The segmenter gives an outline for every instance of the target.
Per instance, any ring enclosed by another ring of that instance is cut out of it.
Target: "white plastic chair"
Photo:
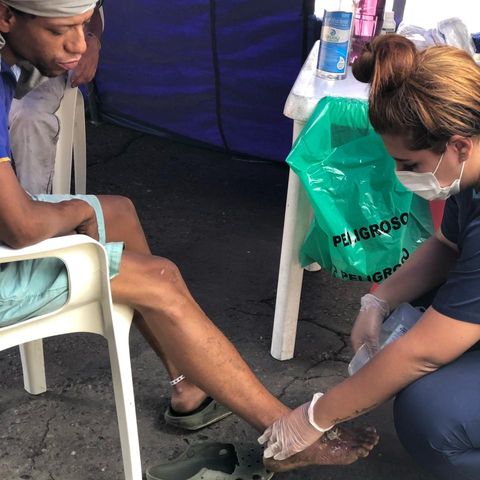
[[[123,459],[126,480],[141,480],[142,476],[129,350],[129,331],[132,319],[132,311],[129,307],[112,304],[106,253],[102,245],[91,238],[83,235],[74,235],[50,239],[22,249],[12,249],[0,244],[0,263],[47,257],[58,257],[66,264],[69,282],[69,295],[66,304],[55,312],[35,317],[13,325],[0,328],[0,351],[20,345],[25,390],[32,394],[39,394],[46,391],[46,385],[42,339],[51,336],[76,332],[87,332],[99,334],[107,339]]]
[[[57,145],[54,174],[52,184],[52,193],[57,194],[61,194],[70,193],[71,182],[72,162],[73,162],[75,184],[74,192],[78,194],[86,194],[86,140],[85,119],[84,102],[82,92],[76,87],[72,88],[70,82],[70,76],[68,76],[67,83],[64,94],[59,107],[55,114],[60,122],[60,131]]]

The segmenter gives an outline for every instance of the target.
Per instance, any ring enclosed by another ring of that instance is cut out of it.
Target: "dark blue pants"
[[[394,406],[395,425],[400,440],[409,453],[423,466],[441,480],[480,480],[480,351],[471,351],[464,354],[457,360],[426,376],[411,384],[397,395]]]

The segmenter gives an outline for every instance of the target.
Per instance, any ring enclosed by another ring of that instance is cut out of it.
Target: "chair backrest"
[[[79,89],[71,86],[71,72],[67,79],[65,91],[59,107],[55,114],[59,120],[60,126],[55,163],[55,169],[52,184],[52,194],[67,194],[71,193],[72,160],[73,160],[74,176],[74,193],[79,194],[86,194],[86,146],[85,115],[83,95]],[[99,9],[102,25],[102,32],[105,25],[103,6]],[[88,91],[92,81],[86,87]],[[94,104],[94,99],[90,105]]]
[[[72,163],[74,167],[74,172],[75,184],[74,193],[83,194],[86,192],[86,148],[85,117],[83,97],[79,89],[70,85],[70,77],[68,77],[64,94],[59,107],[55,114],[59,120],[60,127],[55,160],[55,168],[52,185],[52,193],[57,194],[66,194],[71,193],[71,185]]]

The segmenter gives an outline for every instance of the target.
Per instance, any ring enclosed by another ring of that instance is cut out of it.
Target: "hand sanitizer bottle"
[[[396,29],[396,24],[394,16],[394,12],[390,11],[385,11],[384,14],[383,22],[380,35],[395,33]]]
[[[355,6],[354,0],[327,0],[325,7],[325,12],[322,24],[321,41],[319,52],[317,68],[317,75],[324,78],[333,79],[345,79],[348,63],[348,59]]]

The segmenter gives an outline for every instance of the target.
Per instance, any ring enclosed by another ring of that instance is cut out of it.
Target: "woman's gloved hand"
[[[323,433],[333,428],[333,425],[325,429],[318,426],[313,419],[313,408],[316,402],[323,394],[321,393],[316,393],[311,402],[307,402],[276,421],[269,427],[265,431],[258,439],[259,443],[266,444],[266,448],[264,452],[264,457],[269,458],[273,457],[276,460],[283,460],[305,449],[321,437]]]
[[[389,314],[389,306],[387,302],[372,294],[366,294],[361,299],[361,307],[353,326],[351,334],[351,340],[353,348],[355,352],[364,344],[365,344],[371,356],[378,352],[380,348],[380,332],[383,321]]]

